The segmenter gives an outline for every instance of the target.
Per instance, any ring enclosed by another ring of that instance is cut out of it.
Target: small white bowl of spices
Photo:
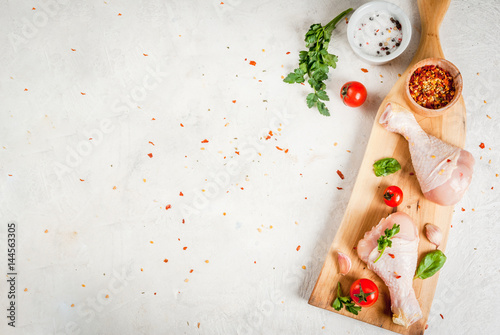
[[[361,6],[354,12],[349,20],[347,32],[349,44],[355,53],[369,64],[376,65],[384,64],[394,59],[403,53],[407,47],[411,38],[412,29],[408,16],[397,6],[391,3],[380,1],[372,1]]]

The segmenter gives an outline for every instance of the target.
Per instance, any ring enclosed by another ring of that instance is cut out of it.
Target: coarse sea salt
[[[364,54],[377,57],[381,57],[393,53],[401,44],[403,37],[402,28],[400,22],[387,11],[377,11],[363,16],[357,25],[354,34],[354,43]]]

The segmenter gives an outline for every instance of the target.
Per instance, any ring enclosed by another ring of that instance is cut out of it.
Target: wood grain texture
[[[435,248],[426,238],[423,230],[425,223],[433,223],[442,229],[444,237],[440,249],[445,250],[453,212],[453,206],[443,207],[430,202],[424,198],[414,172],[407,142],[402,136],[387,131],[378,124],[378,120],[389,100],[410,108],[404,97],[405,79],[411,67],[420,60],[431,57],[445,58],[439,40],[439,27],[449,6],[450,0],[419,0],[418,5],[421,18],[422,32],[419,47],[407,69],[380,105],[355,185],[340,227],[330,248],[318,279],[309,300],[309,304],[369,323],[402,334],[423,334],[433,299],[438,279],[438,274],[425,280],[415,280],[413,286],[424,317],[407,329],[392,322],[391,304],[388,289],[380,278],[367,268],[365,263],[360,260],[354,247],[368,230],[393,211],[382,202],[383,191],[387,186],[398,185],[404,191],[404,202],[396,210],[405,212],[412,217],[420,232],[419,261],[425,253]],[[373,306],[364,310],[357,316],[342,310],[338,312],[331,307],[332,302],[336,296],[336,286],[339,280],[346,295],[351,283],[361,277],[372,279],[379,286],[380,292],[379,301]],[[441,117],[427,118],[416,115],[416,119],[425,131],[452,144],[463,147],[465,140],[466,111],[463,96],[459,101],[448,113]],[[372,166],[375,161],[387,157],[395,157],[401,164],[402,170],[390,176],[379,178],[375,177]],[[353,264],[350,272],[345,276],[339,275],[336,250],[340,250],[351,258]]]

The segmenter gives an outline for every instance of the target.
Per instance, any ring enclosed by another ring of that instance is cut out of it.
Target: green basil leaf
[[[401,169],[401,166],[397,160],[393,158],[386,158],[378,161],[373,164],[374,172],[377,177],[384,176],[386,176],[394,173]]]
[[[418,278],[425,279],[431,277],[441,269],[446,261],[447,258],[441,250],[434,250],[425,255],[421,261],[416,271],[414,279]]]

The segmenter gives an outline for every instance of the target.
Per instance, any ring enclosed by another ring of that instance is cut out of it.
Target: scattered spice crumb
[[[201,143],[206,143],[210,142],[206,139],[205,138],[202,142],[201,140]]]
[[[151,141],[148,142],[154,146],[156,145]]]
[[[86,93],[82,92],[81,91],[81,95],[86,95]]]
[[[444,317],[441,313],[440,316],[443,320],[444,318]]]
[[[302,269],[304,269],[305,271],[306,267],[305,264],[304,266],[303,264]]]
[[[300,250],[301,246],[299,244],[296,249],[298,252]]]
[[[198,321],[197,328],[200,328],[200,323]]]
[[[71,304],[71,307],[74,307],[75,305],[76,304]]]
[[[190,280],[186,278],[184,281],[184,282],[188,282]]]
[[[255,66],[256,66],[256,62],[252,60],[252,61],[249,62],[250,65]]]
[[[401,275],[397,275],[396,278],[397,279],[401,278]]]
[[[361,68],[361,72],[362,70],[363,72],[366,73],[369,71],[367,69],[363,68]]]
[[[118,188],[115,186],[113,186],[113,190],[116,190]]]
[[[184,126],[181,122],[180,125],[181,127],[185,127]]]
[[[429,329],[428,328],[428,324],[425,325],[425,330]]]
[[[187,250],[187,247],[183,247],[183,250]]]
[[[208,258],[206,261],[205,259],[205,263],[209,263],[209,262]]]
[[[148,56],[148,54],[144,53],[143,52],[143,56]]]
[[[392,258],[394,259],[395,257],[395,255],[390,253],[388,255]]]
[[[171,207],[171,204],[169,204],[164,208],[167,210],[171,209],[172,205]]]
[[[292,52],[286,52],[286,55],[290,54]]]
[[[153,154],[152,153],[148,153],[148,155],[151,159],[153,156]]]
[[[108,293],[105,297],[107,300],[109,297]]]
[[[480,143],[479,147],[482,149],[486,148],[485,147],[485,144],[484,143]]]
[[[150,244],[153,244],[154,242],[155,241],[150,241]]]
[[[342,190],[344,188],[340,187],[337,187],[338,190]]]
[[[337,170],[337,173],[342,180],[344,179],[344,177],[343,173],[339,170]]]
[[[181,191],[179,194],[179,196],[184,196],[183,192]]]
[[[44,233],[48,233],[48,232],[47,228],[44,232]]]
[[[81,182],[86,181],[82,179],[79,179]]]
[[[27,87],[26,89],[25,87],[24,91],[28,91]]]
[[[25,287],[24,292],[27,292],[29,290],[26,288]]]
[[[164,259],[164,263],[168,263],[168,259]]]
[[[71,48],[71,51],[76,51],[76,49]]]
[[[462,207],[461,210],[464,211],[466,210]]]
[[[232,100],[233,103],[236,103],[236,100]]]
[[[120,13],[118,13],[118,16],[122,16],[122,14]]]
[[[80,285],[83,287],[86,287],[85,284]]]

